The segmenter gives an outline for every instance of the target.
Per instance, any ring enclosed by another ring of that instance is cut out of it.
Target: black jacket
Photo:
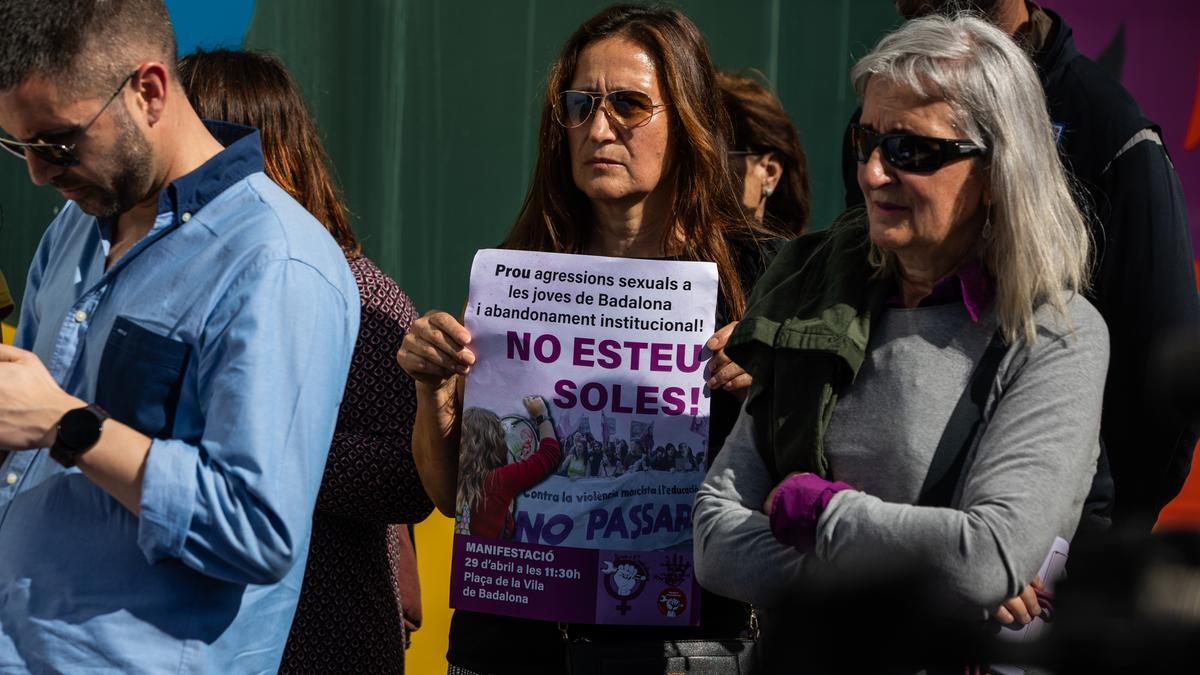
[[[1161,142],[1159,128],[1146,118],[1124,87],[1076,49],[1071,30],[1056,13],[1044,9],[1054,26],[1034,59],[1046,94],[1049,113],[1059,139],[1060,156],[1082,192],[1081,202],[1095,241],[1096,259],[1088,297],[1103,315],[1110,330],[1111,355],[1101,433],[1115,488],[1115,522],[1150,527],[1163,506],[1179,493],[1189,470],[1197,430],[1172,412],[1170,402],[1160,400],[1157,384],[1149,379],[1156,347],[1179,327],[1200,322],[1200,310],[1187,223],[1185,197],[1180,180]],[[842,162],[848,205],[863,203],[847,133]],[[1097,475],[1099,493],[1105,489],[1103,470]]]

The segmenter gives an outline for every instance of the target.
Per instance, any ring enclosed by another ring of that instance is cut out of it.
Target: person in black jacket
[[[1102,528],[1108,518],[1117,524],[1149,530],[1163,507],[1179,492],[1187,476],[1198,429],[1159,406],[1148,374],[1154,353],[1163,340],[1182,326],[1200,323],[1200,307],[1189,239],[1184,190],[1162,142],[1160,128],[1147,118],[1124,87],[1076,49],[1070,27],[1055,13],[1023,0],[897,0],[897,8],[906,20],[935,11],[953,11],[966,8],[980,12],[1026,47],[1040,74],[1063,162],[1074,181],[1082,210],[1087,213],[1097,253],[1088,298],[1101,312],[1110,329],[1111,354],[1101,431],[1104,453],[1081,530]],[[847,134],[842,161],[848,207],[862,202]]]

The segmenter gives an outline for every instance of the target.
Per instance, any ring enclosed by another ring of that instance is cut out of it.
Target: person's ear
[[[164,115],[168,97],[171,93],[170,89],[171,81],[168,69],[163,63],[151,62],[141,66],[133,79],[133,83],[137,96],[137,104],[145,117],[147,126],[153,127],[161,121]]]
[[[760,161],[764,172],[763,184],[764,189],[768,195],[775,191],[783,177],[784,169],[783,165],[774,152],[767,152]]]

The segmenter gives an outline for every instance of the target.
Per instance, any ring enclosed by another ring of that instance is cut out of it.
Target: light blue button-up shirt
[[[299,594],[307,554],[311,518],[358,329],[359,302],[354,279],[338,246],[310,214],[263,174],[258,132],[230,125],[209,124],[227,149],[162,192],[154,229],[106,272],[107,226],[69,202],[45,233],[31,267],[15,344],[36,353],[66,392],[102,406],[115,418],[154,438],[145,466],[139,519],[76,469],[63,469],[44,450],[12,453],[0,465],[0,672],[243,673],[277,670]]]

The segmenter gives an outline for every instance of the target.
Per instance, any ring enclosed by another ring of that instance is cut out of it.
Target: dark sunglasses
[[[11,154],[25,161],[28,152],[32,152],[40,159],[48,163],[65,168],[70,168],[80,164],[75,152],[79,143],[65,144],[41,142],[31,142],[27,143],[5,138],[0,138],[0,145]],[[126,77],[97,113],[84,126],[74,133],[75,138],[82,138],[136,74],[136,71]]]
[[[858,124],[852,124],[851,131],[853,148],[856,160],[864,164],[877,146],[881,149],[883,159],[893,168],[904,171],[924,173],[936,171],[949,161],[963,157],[985,154],[987,149],[969,140],[961,139],[942,139],[902,133],[879,134]]]
[[[606,94],[573,90],[567,90],[559,94],[554,106],[555,120],[564,128],[573,128],[581,126],[589,120],[598,107],[602,107],[613,123],[625,128],[636,128],[645,124],[662,108],[668,104],[654,104],[649,95],[641,92],[629,90],[613,91]]]

